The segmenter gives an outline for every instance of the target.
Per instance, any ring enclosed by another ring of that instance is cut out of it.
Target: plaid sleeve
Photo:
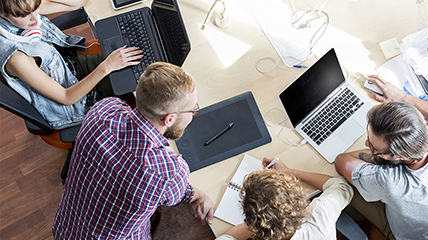
[[[184,197],[180,203],[182,204],[186,204],[190,203],[194,196],[194,189],[190,184],[189,182],[186,189],[186,193]]]
[[[166,186],[165,193],[163,197],[163,204],[169,206],[173,206],[179,204],[183,204],[190,203],[193,198],[194,194],[194,189],[188,181],[189,179],[189,171],[187,165],[183,164],[179,164],[177,171],[172,177]]]

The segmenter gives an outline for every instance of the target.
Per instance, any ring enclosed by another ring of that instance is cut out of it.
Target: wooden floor
[[[68,152],[68,149],[60,149],[54,148],[42,141],[40,137],[33,135],[28,132],[22,119],[11,114],[4,109],[0,109],[0,227],[0,239],[52,239],[51,226],[62,194],[63,188],[60,177],[60,173]]]

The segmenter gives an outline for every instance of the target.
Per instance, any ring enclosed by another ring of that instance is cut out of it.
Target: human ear
[[[164,126],[165,125],[167,127],[172,127],[176,120],[176,114],[171,113],[169,114],[168,114],[161,120]]]
[[[394,160],[398,160],[403,161],[407,160],[407,159],[401,156],[397,155],[396,154],[393,158]]]

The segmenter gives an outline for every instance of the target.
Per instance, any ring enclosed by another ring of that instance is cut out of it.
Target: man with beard
[[[159,62],[150,65],[141,76],[136,91],[136,108],[132,109],[119,98],[107,98],[100,101],[88,112],[77,137],[69,171],[59,209],[56,215],[53,227],[54,238],[60,239],[150,239],[151,218],[159,205],[173,206],[179,204],[189,204],[190,210],[203,224],[212,222],[214,206],[210,198],[203,192],[194,188],[188,183],[189,167],[179,154],[172,152],[166,148],[171,145],[167,139],[175,140],[181,137],[185,128],[199,111],[195,83],[192,77],[181,68],[171,64]]]
[[[367,138],[365,144],[371,150],[364,150],[341,154],[335,160],[336,170],[355,186],[356,190],[350,205],[367,219],[389,239],[428,239],[428,190],[428,152],[428,129],[422,114],[413,106],[399,102],[391,102],[375,106],[368,113]]]

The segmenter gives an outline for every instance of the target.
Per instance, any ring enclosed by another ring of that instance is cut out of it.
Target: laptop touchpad
[[[114,37],[110,38],[104,40],[103,42],[106,49],[105,49],[106,51],[105,56],[107,56],[112,52],[117,49],[123,46],[122,41],[119,35]]]
[[[338,129],[337,136],[345,145],[349,147],[351,145],[357,140],[359,136],[360,136],[364,133],[365,129],[358,124],[355,120],[351,118],[344,122],[340,128]]]

